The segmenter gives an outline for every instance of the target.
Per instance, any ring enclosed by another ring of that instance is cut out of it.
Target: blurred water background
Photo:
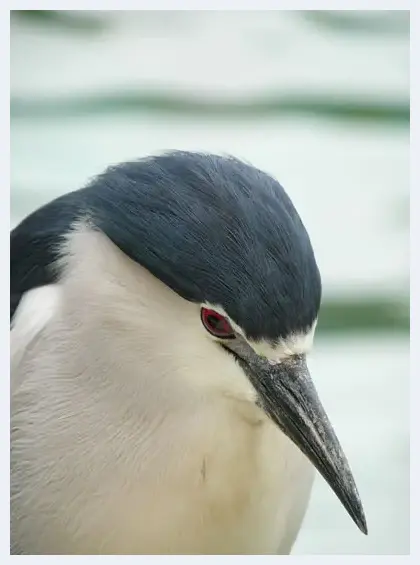
[[[307,515],[293,553],[405,554],[409,552],[409,70],[409,13],[401,11],[187,12],[138,12],[16,11],[11,14],[11,225],[38,206],[65,191],[78,188],[109,164],[173,148],[232,153],[275,175],[291,196],[310,233],[324,281],[323,307],[310,366],[321,396],[352,465],[367,514],[369,537],[360,534],[323,480],[318,477]]]

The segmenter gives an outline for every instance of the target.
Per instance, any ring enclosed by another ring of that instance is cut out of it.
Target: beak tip
[[[363,517],[359,524],[358,525],[359,528],[362,533],[367,536],[368,534],[368,528],[366,520],[364,516]]]
[[[357,514],[352,516],[355,523],[359,529],[363,534],[368,535],[368,528],[366,518],[363,510],[361,506],[358,513],[357,511]]]

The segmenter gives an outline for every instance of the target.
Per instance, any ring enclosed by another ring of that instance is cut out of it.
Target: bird
[[[316,468],[328,483],[362,533],[368,534],[365,514],[350,466],[319,398],[307,365],[321,306],[322,281],[309,235],[286,190],[273,176],[234,156],[194,151],[170,150],[110,166],[78,189],[55,198],[28,215],[10,233],[11,265],[10,323],[11,343],[11,448],[10,526],[12,554],[59,554],[241,555],[290,554],[308,508]]]

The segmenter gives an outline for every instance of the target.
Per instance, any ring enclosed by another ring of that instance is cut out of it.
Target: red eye
[[[216,337],[221,338],[234,338],[234,332],[230,324],[227,319],[218,313],[213,310],[205,308],[201,308],[201,316],[202,322],[205,327],[210,333]]]

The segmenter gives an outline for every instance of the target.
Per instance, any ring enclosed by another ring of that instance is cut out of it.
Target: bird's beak
[[[231,342],[226,348],[233,352],[258,394],[258,403],[265,412],[310,460],[329,484],[361,531],[367,535],[367,526],[362,505],[351,470],[331,424],[319,399],[308,370],[304,356],[294,356],[275,365],[259,355],[243,340],[237,339]]]

